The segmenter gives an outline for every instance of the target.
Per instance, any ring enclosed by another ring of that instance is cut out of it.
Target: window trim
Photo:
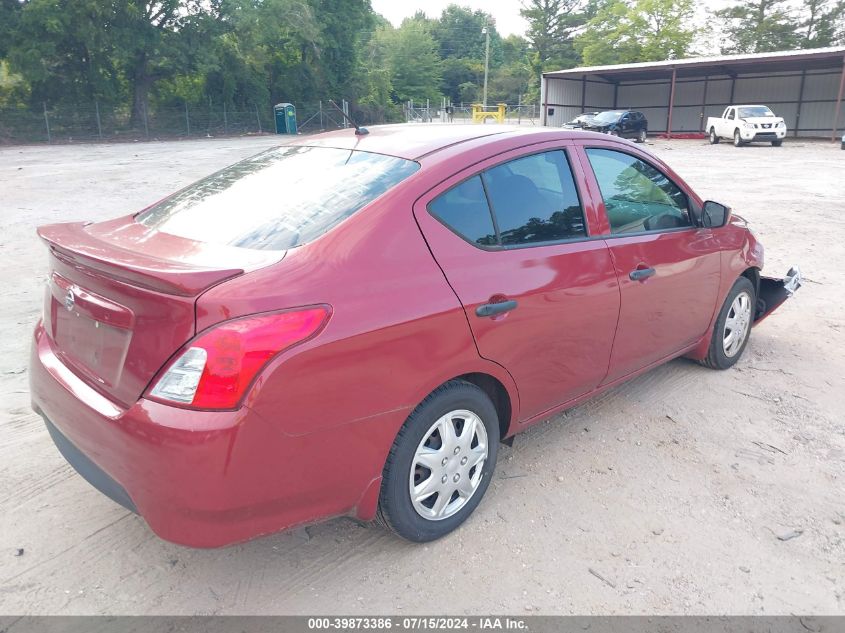
[[[688,191],[682,187],[662,169],[655,165],[649,160],[628,151],[623,146],[614,144],[602,145],[591,145],[583,144],[582,148],[593,178],[595,180],[610,233],[605,237],[606,239],[618,237],[652,235],[660,233],[677,232],[685,230],[702,228],[698,225],[693,212],[692,199]],[[601,149],[609,151],[615,151],[632,157],[650,166],[661,174],[685,196],[687,203],[687,212],[691,225],[683,227],[677,227],[666,229],[650,230],[626,233],[614,233],[611,224],[603,194],[593,166],[587,153],[589,149]]]
[[[575,146],[569,145],[534,150],[490,165],[470,175],[451,185],[435,196],[425,204],[425,209],[428,214],[453,234],[472,246],[481,250],[491,252],[507,251],[528,248],[543,247],[589,241],[596,239],[603,239],[602,236],[594,236],[590,234],[590,228],[579,183],[574,169],[570,150],[575,150]],[[558,151],[562,152],[570,173],[579,205],[584,226],[584,235],[577,237],[558,240],[520,244],[502,245],[498,219],[483,176],[485,172],[503,165],[535,155],[545,154]],[[495,246],[482,245],[471,241],[456,231],[431,210],[430,204],[442,195],[475,177],[480,178],[498,242]]]

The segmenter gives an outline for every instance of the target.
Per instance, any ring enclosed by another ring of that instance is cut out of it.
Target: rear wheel
[[[707,358],[703,360],[702,364],[713,369],[726,369],[732,366],[738,361],[747,345],[753,323],[756,300],[754,287],[750,280],[745,277],[740,277],[735,283],[728,295],[720,311],[715,323]]]
[[[709,134],[709,140],[710,144],[717,144],[720,142],[720,138],[716,133],[714,128],[711,128]]]
[[[467,519],[480,502],[490,482],[496,463],[499,438],[499,425],[496,410],[489,398],[479,387],[464,381],[454,380],[446,383],[431,394],[411,413],[396,438],[385,465],[379,501],[378,520],[393,531],[410,541],[425,542],[439,538],[452,531]]]
[[[741,137],[740,132],[737,128],[734,133],[733,142],[734,146],[737,147],[741,147],[744,143]]]

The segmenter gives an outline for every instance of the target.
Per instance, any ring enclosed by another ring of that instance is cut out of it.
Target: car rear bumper
[[[246,406],[236,411],[191,411],[141,399],[128,409],[120,409],[83,382],[57,359],[48,337],[39,322],[31,349],[30,382],[33,409],[43,417],[58,449],[82,476],[115,501],[142,516],[157,535],[172,542],[195,547],[218,547],[327,517],[350,514],[366,519],[373,514],[383,463],[357,463],[342,452],[345,445],[354,455],[359,442],[373,442],[373,435],[367,436],[367,424],[385,426],[384,419],[377,415],[361,424],[348,424],[307,435],[290,436]]]

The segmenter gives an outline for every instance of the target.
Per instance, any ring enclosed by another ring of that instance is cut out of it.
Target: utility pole
[[[489,52],[490,36],[488,27],[485,21],[485,26],[483,27],[482,32],[485,36],[485,67],[484,74],[483,97],[483,106],[485,110],[487,106],[488,79],[489,65]]]

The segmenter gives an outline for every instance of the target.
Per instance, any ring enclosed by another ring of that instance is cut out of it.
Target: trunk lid
[[[50,249],[50,269],[44,305],[44,327],[60,360],[89,384],[123,406],[129,406],[140,397],[150,381],[169,358],[195,334],[195,305],[197,297],[210,287],[281,259],[285,251],[261,251],[204,243],[152,230],[129,217],[97,224],[70,223],[41,226],[37,232]]]

